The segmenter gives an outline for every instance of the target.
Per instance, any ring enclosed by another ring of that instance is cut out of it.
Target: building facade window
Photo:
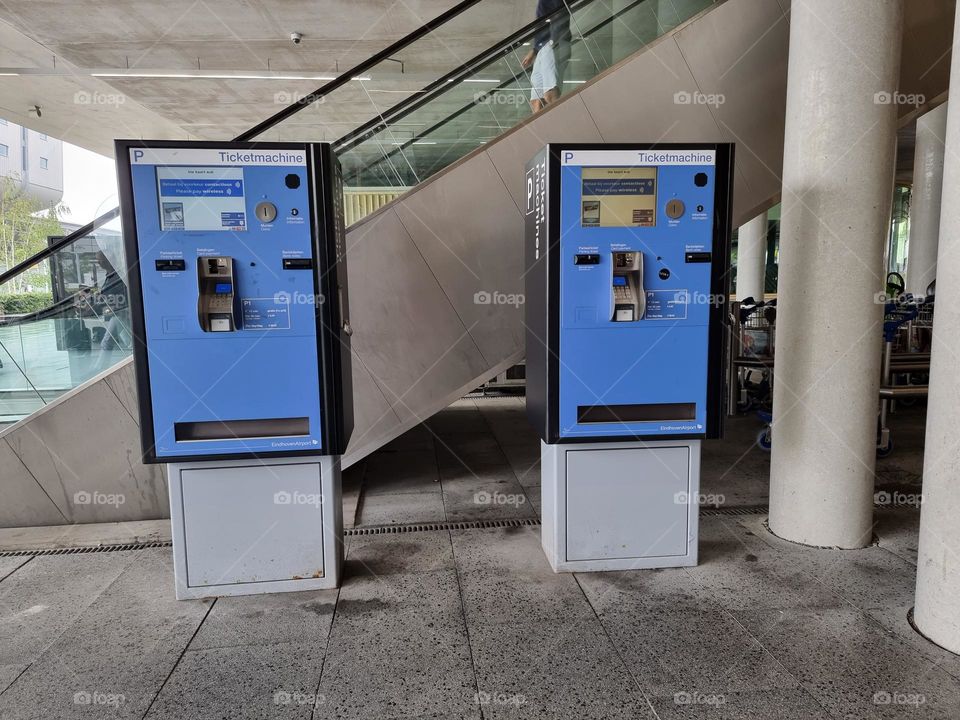
[[[9,154],[9,148],[8,146],[4,144],[0,144],[0,157],[7,157]]]
[[[48,159],[43,157],[39,157],[40,168],[43,169],[48,169]]]
[[[0,118],[0,125],[8,125],[8,121],[6,119]]]
[[[48,138],[47,134],[43,133],[39,133],[39,138],[42,140],[47,140]]]

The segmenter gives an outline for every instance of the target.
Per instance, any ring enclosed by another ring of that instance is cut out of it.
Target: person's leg
[[[108,367],[114,350],[120,347],[119,343],[120,339],[119,334],[121,330],[121,324],[115,315],[110,318],[107,324],[103,338],[100,344],[100,350],[93,366],[95,372],[100,372]]]
[[[544,46],[538,55],[538,61],[541,61],[541,79],[542,83],[540,87],[543,99],[543,107],[548,106],[557,100],[559,96],[557,72],[554,49],[551,42]]]
[[[533,113],[539,112],[544,106],[543,102],[544,94],[542,66],[542,61],[541,57],[543,49],[536,55],[530,77],[531,85],[530,107]]]

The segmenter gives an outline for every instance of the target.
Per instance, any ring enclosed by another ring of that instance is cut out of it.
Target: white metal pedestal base
[[[336,588],[340,582],[343,553],[340,457],[319,456],[263,460],[209,461],[168,465],[176,592],[176,598],[180,599]]]
[[[574,572],[692,566],[697,564],[700,440],[677,441],[553,444],[541,443],[542,503],[542,545],[554,572]]]

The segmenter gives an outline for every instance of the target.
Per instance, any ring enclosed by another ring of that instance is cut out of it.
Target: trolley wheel
[[[889,438],[885,447],[878,445],[876,452],[877,458],[885,458],[889,456],[892,452],[893,448],[893,443],[892,438]]]
[[[765,452],[770,452],[772,447],[772,439],[769,426],[759,432],[756,439],[756,445]]]

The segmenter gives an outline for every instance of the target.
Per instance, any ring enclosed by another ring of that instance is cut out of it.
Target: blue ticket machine
[[[130,298],[143,457],[146,463],[167,463],[174,545],[176,592],[179,599],[337,587],[342,566],[342,519],[339,460],[352,430],[346,273],[339,165],[328,144],[116,141],[116,151]]]
[[[526,172],[526,293],[527,413],[541,439],[543,547],[555,571],[608,570],[693,565],[697,559],[700,440],[722,436],[726,300],[728,282],[733,146],[729,144],[661,145],[549,145],[529,162]]]

